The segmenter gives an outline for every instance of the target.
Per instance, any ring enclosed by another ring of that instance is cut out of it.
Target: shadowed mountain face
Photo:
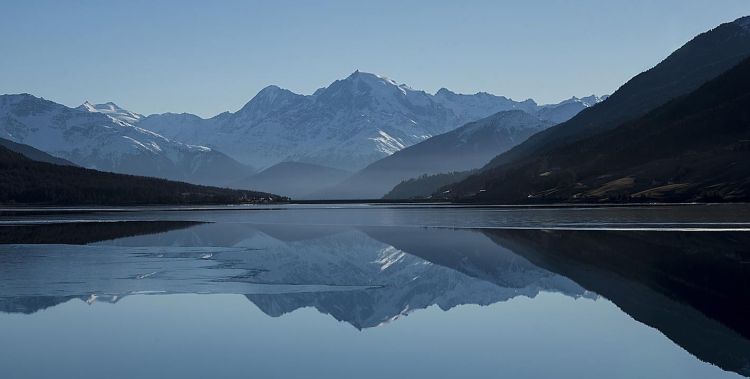
[[[747,184],[742,174],[748,170],[742,163],[746,154],[747,118],[747,62],[741,64],[750,54],[750,31],[747,27],[747,17],[721,26],[696,37],[653,68],[631,79],[604,102],[583,111],[572,119],[537,134],[518,146],[492,160],[480,173],[448,188],[452,197],[471,198],[483,191],[477,198],[484,201],[515,202],[536,199],[555,201],[579,199],[615,201],[622,197],[634,196],[665,201],[716,200],[740,200],[747,197]],[[732,172],[727,176],[715,175],[728,167]]]
[[[218,293],[242,294],[269,316],[278,317],[308,306],[359,329],[377,327],[434,305],[446,311],[463,304],[489,305],[522,296],[534,298],[541,292],[556,292],[573,298],[604,296],[638,321],[656,328],[699,359],[750,376],[750,332],[745,321],[750,317],[750,275],[748,269],[750,238],[745,232],[663,232],[514,229],[458,229],[415,227],[254,224],[234,223],[178,224],[145,223],[65,226],[35,226],[31,229],[6,229],[5,241],[36,243],[70,234],[69,244],[102,241],[85,245],[0,245],[0,312],[31,313],[72,299],[113,302],[132,294]]]
[[[750,376],[750,294],[750,235],[745,232],[642,232],[503,230],[496,229],[482,231],[497,243],[541,267],[568,277],[588,290],[593,291],[609,299],[638,321],[658,329],[669,338],[702,360],[713,363],[724,369]]]
[[[747,159],[750,146],[750,58],[703,86],[693,93],[654,110],[642,118],[605,133],[553,150],[515,171],[513,176],[504,176],[500,168],[487,170],[454,186],[454,196],[461,196],[469,191],[476,193],[478,186],[485,191],[476,195],[478,199],[504,201],[613,201],[623,200],[644,201],[744,201],[750,198],[750,181],[747,176],[750,166]]]

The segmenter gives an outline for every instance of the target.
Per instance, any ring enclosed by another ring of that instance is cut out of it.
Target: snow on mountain
[[[0,136],[16,142],[26,144],[84,167],[106,171],[167,178],[205,184],[219,184],[227,181],[239,172],[245,172],[249,169],[225,155],[203,146],[189,145],[170,140],[158,134],[133,125],[124,120],[139,119],[140,115],[124,110],[111,103],[100,105],[87,103],[75,109],[27,94],[0,96]]]
[[[76,108],[77,109],[97,113],[101,113],[106,115],[113,119],[113,120],[125,122],[132,125],[136,123],[145,116],[128,111],[111,102],[100,104],[93,104],[87,101],[86,100],[83,104]]]
[[[300,161],[348,170],[358,170],[375,161],[434,136],[454,129],[463,124],[506,110],[522,110],[532,114],[541,109],[533,100],[518,102],[504,97],[487,94],[461,95],[442,89],[433,95],[375,74],[356,71],[344,79],[338,80],[310,95],[300,95],[276,86],[269,86],[262,90],[240,110],[234,113],[226,113],[207,119],[187,114],[165,114],[148,116],[138,121],[138,126],[182,142],[209,146],[226,153],[239,161],[265,167],[286,161]]]

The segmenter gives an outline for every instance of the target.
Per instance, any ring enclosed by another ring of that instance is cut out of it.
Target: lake
[[[750,205],[693,205],[612,207],[481,207],[442,205],[355,204],[210,207],[68,208],[0,209],[0,378],[516,378],[750,378]]]

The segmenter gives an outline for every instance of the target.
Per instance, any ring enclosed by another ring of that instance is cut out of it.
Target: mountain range
[[[518,109],[556,119],[560,119],[587,107],[590,102],[599,99],[594,96],[583,99],[573,98],[559,104],[539,106],[532,100],[518,102],[504,97],[481,93],[463,96],[442,88],[434,96],[378,75],[357,71],[344,79],[335,81],[327,87],[319,89],[311,95],[302,95],[274,86],[266,87],[236,113],[226,112],[207,119],[188,114],[166,114],[147,116],[135,125],[178,141],[211,147],[223,152],[244,163],[263,168],[285,161],[298,161],[351,171],[356,171],[377,160],[436,135],[450,131],[468,122],[477,120],[501,111]]]
[[[266,87],[235,113],[226,112],[207,119],[190,114],[159,114],[147,116],[125,109],[112,102],[97,104],[86,101],[75,109],[27,94],[0,96],[0,137],[35,148],[83,167],[104,171],[157,177],[200,184],[247,187],[260,183],[276,192],[297,195],[326,193],[325,188],[336,184],[329,174],[356,171],[380,159],[435,136],[449,132],[464,124],[504,111],[526,112],[546,121],[566,119],[602,99],[595,96],[569,99],[558,104],[539,105],[532,100],[518,101],[481,92],[473,95],[458,94],[443,88],[432,95],[378,75],[356,71],[351,75],[309,95],[300,95],[276,86]],[[270,170],[254,180],[248,180],[255,172],[254,167],[265,168],[287,162],[303,162],[319,169],[307,171],[309,189],[297,184],[288,170]],[[434,170],[416,169],[381,184],[376,192],[361,193],[356,196],[381,196],[400,180]],[[516,143],[529,135],[527,130],[507,137]],[[488,157],[503,151],[496,149]],[[474,167],[486,162],[473,162]],[[506,122],[503,127],[513,129]]]

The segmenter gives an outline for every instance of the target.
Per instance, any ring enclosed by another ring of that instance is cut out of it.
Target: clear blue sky
[[[628,78],[652,66],[695,35],[722,23],[750,13],[750,0],[639,0],[617,1],[590,0],[506,1],[161,1],[61,1],[5,0],[0,9],[0,93],[29,92],[73,107],[87,100],[94,102],[112,101],[139,113],[189,112],[207,116],[239,108],[261,89],[272,83],[305,95],[357,69],[377,73],[432,93],[442,86],[464,94],[485,91],[518,99],[533,98],[540,102],[555,102],[574,95],[611,93]]]

